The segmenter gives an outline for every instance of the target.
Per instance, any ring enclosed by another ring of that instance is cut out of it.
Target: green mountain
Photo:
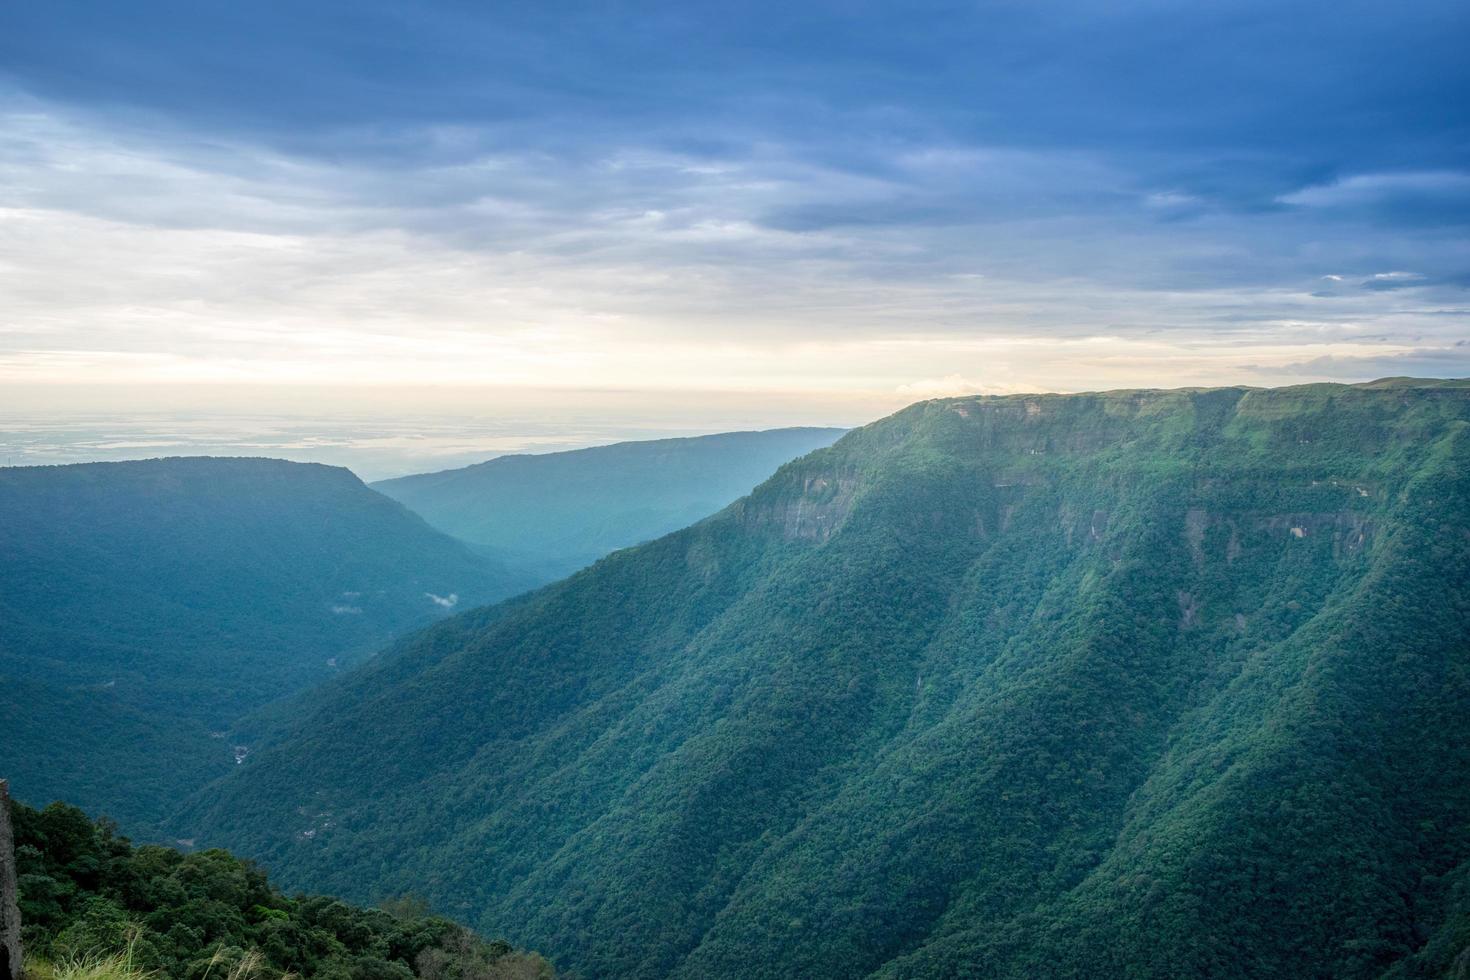
[[[514,556],[519,562],[543,570],[547,581],[568,574],[615,550],[656,538],[707,517],[746,493],[791,459],[831,444],[846,430],[827,428],[790,428],[706,436],[629,442],[559,453],[504,456],[464,468],[373,483],[373,488],[407,505],[432,525],[463,540]]]
[[[1375,384],[964,398],[921,403],[785,466],[750,495],[692,528],[611,556],[564,582],[491,609],[469,612],[411,638],[328,689],[230,777],[185,809],[179,831],[265,859],[290,881],[369,898],[413,889],[482,929],[539,949],[582,977],[1307,977],[1440,976],[1470,954],[1470,383],[1397,380]]]
[[[333,675],[403,632],[444,617],[451,598],[467,606],[505,597],[526,585],[519,576],[445,536],[343,469],[262,459],[177,458],[136,462],[0,469],[0,769],[24,800],[67,798],[141,828],[186,792],[233,767],[236,748],[228,729],[246,712]]]

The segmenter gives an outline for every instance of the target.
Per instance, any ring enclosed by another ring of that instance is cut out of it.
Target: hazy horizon
[[[190,455],[259,456],[348,467],[366,482],[465,466],[503,455],[568,451],[619,442],[798,427],[856,428],[922,400],[963,394],[955,391],[876,393],[827,400],[794,393],[770,393],[756,406],[737,393],[664,392],[657,399],[638,391],[518,391],[379,389],[214,390],[206,400],[199,391],[132,391],[132,405],[119,407],[129,388],[89,389],[90,402],[76,399],[65,386],[37,391],[0,414],[0,467],[116,461]]]
[[[43,400],[92,402],[95,386],[120,384],[205,414],[249,389],[273,412],[311,386],[399,403],[402,390],[435,386],[519,393],[527,406],[561,390],[613,390],[632,430],[676,394],[721,399],[724,424],[769,418],[767,402],[786,399],[848,425],[937,394],[1470,375],[1470,171],[1463,156],[1469,82],[1463,5],[1090,4],[748,5],[737,10],[681,5],[468,8],[452,3],[222,7],[155,0],[121,9],[85,4],[10,5],[0,16],[0,409]]]
[[[179,456],[253,456],[345,466],[366,482],[466,466],[504,455],[553,453],[629,441],[701,436],[753,429],[793,428],[785,425],[666,425],[632,421],[601,423],[591,419],[542,420],[401,414],[369,416],[316,416],[247,414],[179,415],[149,412],[125,419],[105,414],[78,413],[48,418],[19,416],[6,419],[0,434],[0,467],[124,461]]]

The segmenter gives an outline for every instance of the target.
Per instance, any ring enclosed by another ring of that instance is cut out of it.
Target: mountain
[[[965,398],[923,402],[785,466],[747,497],[691,528],[616,554],[550,588],[434,626],[324,690],[242,766],[183,810],[178,831],[264,859],[290,881],[367,898],[414,890],[486,931],[541,950],[581,977],[1310,977],[1441,976],[1470,953],[1470,431],[1470,382],[1395,380],[1371,384]]]
[[[504,456],[464,468],[373,483],[374,488],[406,505],[442,531],[542,569],[547,581],[568,574],[615,550],[653,539],[707,517],[757,486],[785,462],[836,441],[845,430],[828,428],[790,428],[706,436],[629,442],[559,453]]]
[[[526,585],[518,575],[432,529],[400,505],[372,491],[346,469],[262,459],[178,458],[132,462],[0,469],[0,758],[0,772],[10,777],[17,797],[34,800],[66,797],[138,827],[157,816],[181,793],[234,766],[235,742],[226,733],[241,715],[275,698],[301,690],[370,653],[400,633],[443,617],[452,603],[471,605],[508,596]]]

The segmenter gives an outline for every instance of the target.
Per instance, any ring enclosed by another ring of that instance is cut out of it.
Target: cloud
[[[1462,340],[1439,347],[1423,347],[1392,353],[1364,353],[1353,355],[1329,355],[1260,368],[1261,376],[1278,380],[1285,378],[1355,381],[1383,377],[1411,376],[1465,378],[1470,377],[1470,345]]]
[[[1405,271],[1392,271],[1373,274],[1360,284],[1363,289],[1382,291],[1410,288],[1422,285],[1427,281],[1427,277],[1420,273]]]
[[[1470,173],[1446,170],[1442,171],[1414,171],[1394,173],[1360,174],[1305,188],[1282,197],[1282,202],[1308,206],[1329,207],[1400,194],[1422,194],[1434,196],[1457,196],[1470,192]]]
[[[1457,135],[1470,121],[1457,6],[1432,0],[1407,13],[1351,1],[1326,20],[1291,5],[1015,4],[992,9],[771,4],[721,9],[657,3],[636,18],[605,4],[519,5],[488,15],[460,4],[330,0],[310,5],[198,5],[150,1],[80,16],[57,4],[10,5],[0,17],[0,292],[0,382],[483,385],[864,393],[886,399],[956,379],[1039,386],[1158,383],[1160,364],[1217,364],[1224,379],[1242,346],[1299,362],[1302,347],[1364,342],[1408,347],[1466,330],[1465,320],[1421,311],[1462,308],[1470,251],[1460,225],[1468,186]],[[1412,270],[1420,280],[1382,279],[1379,270]],[[1152,351],[1128,376],[1123,354]]]
[[[1334,216],[1357,218],[1379,224],[1450,226],[1470,224],[1470,171],[1442,170],[1358,174],[1301,188],[1277,197],[1278,203]]]
[[[1003,394],[1014,393],[1022,389],[988,383],[954,374],[941,377],[922,379],[897,386],[894,391],[908,400],[917,400],[977,394]]]
[[[451,608],[457,604],[459,600],[458,594],[452,593],[447,596],[440,596],[430,592],[425,594],[434,604],[443,608]]]

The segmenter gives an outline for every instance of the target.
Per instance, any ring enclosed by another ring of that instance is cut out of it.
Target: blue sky
[[[1462,3],[686,3],[46,2],[0,9],[0,380],[13,386],[208,385],[676,390],[810,397],[847,421],[930,394],[1470,374],[1470,7]]]

